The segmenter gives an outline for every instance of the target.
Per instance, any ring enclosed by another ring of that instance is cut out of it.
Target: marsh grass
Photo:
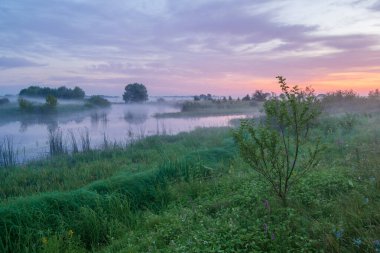
[[[91,141],[88,128],[85,128],[84,130],[80,132],[80,136],[82,152],[87,152],[91,151],[91,144],[90,146]]]
[[[209,177],[211,173],[207,166],[202,166],[202,161],[197,161],[185,159],[172,162],[163,162],[158,168],[136,173],[124,172],[104,180],[97,181],[80,189],[68,192],[62,192],[48,193],[23,199],[12,201],[5,205],[0,206],[0,230],[4,232],[1,234],[0,247],[1,252],[24,252],[26,248],[35,250],[43,247],[44,242],[42,238],[46,238],[46,245],[51,237],[58,235],[62,236],[68,231],[72,230],[76,237],[86,249],[93,249],[110,242],[112,238],[120,236],[124,231],[133,228],[136,221],[135,214],[141,210],[149,210],[157,212],[167,205],[171,198],[167,187],[171,182],[190,181]],[[214,154],[220,154],[210,152],[210,157]]]
[[[77,141],[73,130],[69,130],[68,133],[69,138],[71,143],[71,150],[73,154],[75,154],[79,152]]]
[[[16,165],[17,163],[18,153],[15,149],[13,143],[13,139],[9,136],[5,136],[0,142],[0,168],[3,167],[11,167]]]
[[[227,101],[217,100],[215,101],[187,101],[182,104],[180,112],[155,114],[155,117],[158,118],[192,117],[211,116],[217,116],[234,115],[245,114],[250,116],[259,114],[262,107],[262,103],[254,103],[251,101]]]
[[[67,150],[66,145],[64,142],[62,130],[58,128],[59,129],[49,129],[48,141],[49,143],[49,152],[51,156],[59,155],[67,153]]]
[[[313,126],[313,133],[324,136],[321,141],[325,148],[319,166],[292,189],[286,208],[268,192],[269,188],[237,155],[235,143],[228,128],[198,129],[192,132],[171,136],[152,136],[121,147],[83,152],[55,156],[51,159],[35,161],[0,170],[0,232],[0,252],[285,252],[376,252],[376,242],[380,234],[380,174],[379,170],[380,116],[374,112],[367,114],[356,113],[355,120],[327,115],[317,124]]]

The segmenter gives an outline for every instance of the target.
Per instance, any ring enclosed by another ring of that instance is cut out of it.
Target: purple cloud
[[[3,69],[19,68],[30,67],[43,66],[43,64],[38,64],[34,62],[30,61],[26,59],[15,57],[0,57],[0,70]]]
[[[3,56],[0,60],[0,68],[5,73],[9,68],[24,67],[28,68],[20,69],[16,79],[14,73],[4,74],[0,84],[12,82],[16,84],[25,83],[31,77],[38,77],[36,81],[81,85],[90,87],[111,86],[117,89],[130,81],[146,82],[160,94],[174,90],[190,90],[195,87],[208,87],[213,90],[221,81],[231,79],[231,87],[235,87],[234,78],[241,79],[258,80],[272,78],[279,73],[305,80],[316,75],[323,75],[331,71],[342,71],[352,68],[378,65],[380,33],[355,33],[337,36],[333,33],[320,33],[324,29],[323,25],[301,20],[296,24],[283,21],[279,15],[288,3],[284,2],[259,0],[191,1],[175,1],[159,0],[155,1],[135,0],[121,2],[116,0],[109,0],[106,4],[101,0],[75,1],[41,0],[31,1],[21,0],[19,1],[6,1],[0,5],[0,52]],[[359,2],[347,1],[344,6],[354,6],[361,9]],[[27,59],[36,59],[36,62],[46,62],[44,71],[40,71],[41,65]],[[367,11],[374,11],[380,7],[378,2]],[[307,10],[291,9],[294,15]],[[316,9],[309,16],[320,10]],[[174,85],[187,86],[179,88]]]

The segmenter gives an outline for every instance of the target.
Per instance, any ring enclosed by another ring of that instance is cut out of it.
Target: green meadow
[[[289,193],[287,205],[283,205],[260,175],[251,168],[242,160],[233,137],[234,128],[201,128],[191,132],[170,136],[165,135],[148,137],[125,146],[116,145],[80,153],[55,155],[47,159],[29,162],[25,164],[0,169],[0,252],[192,252],[380,252],[380,149],[380,112],[375,110],[378,104],[358,104],[350,108],[350,113],[340,111],[342,104],[328,104],[330,108],[335,105],[339,112],[325,111],[311,128],[311,135],[320,136],[323,148],[318,165],[301,179]]]

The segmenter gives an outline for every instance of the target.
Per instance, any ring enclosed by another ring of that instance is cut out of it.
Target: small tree
[[[379,89],[375,89],[375,90],[369,92],[368,97],[370,99],[379,99],[380,97],[380,93]]]
[[[269,182],[277,196],[280,197],[284,205],[286,205],[287,199],[287,195],[291,187],[299,181],[308,171],[316,166],[318,162],[318,155],[321,150],[318,140],[312,143],[308,142],[310,124],[319,116],[320,112],[317,100],[312,89],[308,88],[302,90],[295,86],[291,89],[286,83],[285,78],[278,76],[279,83],[284,94],[281,98],[265,101],[264,108],[267,118],[256,125],[248,121],[243,121],[238,131],[234,132],[234,137],[239,147],[240,153],[242,157],[251,167],[262,175],[267,182]]]
[[[254,94],[252,95],[252,99],[256,101],[261,102],[265,101],[268,95],[269,94],[265,93],[261,90],[256,90]]]
[[[54,108],[56,107],[58,102],[57,103],[57,99],[56,97],[52,95],[48,95],[46,98],[46,106],[50,108]]]
[[[22,111],[25,111],[30,112],[34,110],[34,108],[33,104],[29,101],[23,98],[19,98],[18,100],[19,106]]]
[[[242,98],[242,101],[250,101],[251,98],[250,97],[248,93],[246,96]]]
[[[148,95],[146,87],[142,84],[136,83],[132,83],[134,84],[129,84],[125,87],[125,91],[123,95],[123,99],[126,103],[135,102],[143,102],[147,100],[148,100]]]

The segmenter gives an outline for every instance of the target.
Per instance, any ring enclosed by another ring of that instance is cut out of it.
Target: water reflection
[[[35,125],[46,125],[48,130],[54,130],[58,128],[58,122],[57,117],[51,116],[41,117],[43,116],[38,116],[34,118],[21,118],[20,121],[20,125],[19,132],[22,133],[27,132],[28,128],[29,127]]]
[[[109,114],[105,111],[96,111],[92,113],[91,113],[90,117],[91,121],[91,125],[93,128],[97,128],[99,124],[99,122],[101,123],[103,128],[107,128],[108,119],[107,115]]]
[[[78,141],[82,139],[84,129],[87,129],[91,142],[92,148],[97,148],[104,144],[105,135],[111,143],[115,141],[127,143],[132,140],[145,137],[151,135],[156,135],[176,134],[180,132],[193,130],[198,127],[224,126],[228,126],[231,119],[242,117],[242,115],[232,116],[225,116],[194,118],[154,118],[155,113],[175,112],[180,109],[165,105],[150,104],[140,105],[136,105],[114,104],[109,110],[96,110],[77,113],[67,114],[63,116],[52,115],[48,115],[44,117],[31,115],[7,122],[0,125],[0,139],[8,135],[14,137],[16,147],[20,150],[25,150],[27,158],[34,158],[42,154],[49,154],[49,149],[48,136],[49,131],[62,130],[66,141],[71,146],[75,146],[72,140],[74,134]],[[75,145],[81,146],[81,141]]]
[[[146,122],[148,118],[148,114],[144,112],[138,111],[140,112],[126,111],[124,114],[124,119],[127,123],[134,124],[142,124]]]

